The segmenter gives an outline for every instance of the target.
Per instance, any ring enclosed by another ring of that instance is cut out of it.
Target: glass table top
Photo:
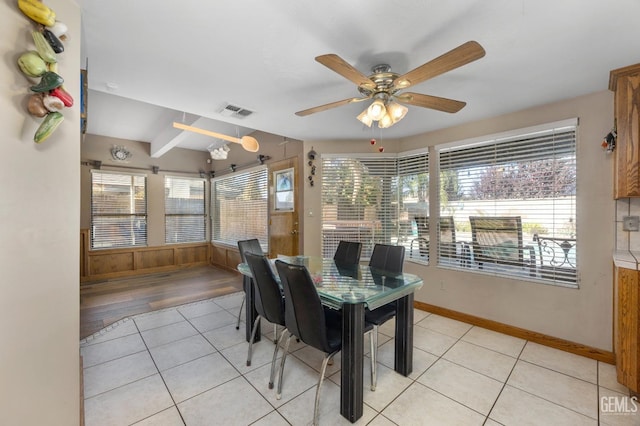
[[[317,257],[299,256],[285,256],[279,255],[278,260],[293,264],[306,266],[316,286],[317,291],[325,305],[339,310],[344,303],[365,303],[368,308],[372,310],[390,302],[412,293],[423,286],[423,281],[419,276],[406,273],[396,274],[362,265],[344,266],[335,263],[333,259]],[[247,264],[243,263],[238,265],[238,269],[243,275],[252,276]],[[275,269],[275,258],[270,261],[275,278],[279,281],[279,277]]]

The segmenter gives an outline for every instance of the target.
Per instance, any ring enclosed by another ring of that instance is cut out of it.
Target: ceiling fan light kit
[[[373,67],[371,75],[366,76],[335,54],[328,54],[315,57],[316,61],[356,84],[362,97],[358,98],[349,98],[323,105],[296,112],[297,116],[305,116],[351,103],[374,99],[370,106],[356,117],[369,128],[375,120],[380,128],[387,128],[402,120],[409,110],[405,104],[452,113],[457,112],[467,104],[460,101],[417,93],[399,93],[403,90],[479,59],[485,55],[485,51],[480,44],[474,41],[469,41],[430,61],[421,65],[405,74],[400,75],[391,71],[391,67],[386,64],[380,64]]]

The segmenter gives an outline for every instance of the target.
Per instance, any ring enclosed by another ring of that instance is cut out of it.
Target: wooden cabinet
[[[640,63],[626,67],[610,71],[609,89],[615,92],[614,108],[617,133],[617,144],[614,154],[615,161],[614,192],[614,198],[640,197]]]
[[[636,393],[640,392],[640,271],[616,267],[615,274],[615,310],[614,326],[617,381],[626,386],[632,391]]]

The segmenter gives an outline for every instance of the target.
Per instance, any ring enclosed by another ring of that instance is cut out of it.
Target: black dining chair
[[[242,240],[237,242],[238,247],[241,258],[242,263],[246,263],[246,253],[263,254],[262,248],[258,239],[249,239],[247,240]],[[245,293],[238,314],[237,320],[236,329],[239,329],[243,309],[246,299],[246,292],[250,287],[252,285],[250,277],[244,276],[243,279],[243,286]]]
[[[251,337],[249,344],[246,365],[251,366],[252,351],[254,338],[257,331],[260,327],[259,320],[263,318],[271,323],[285,327],[285,311],[284,296],[280,287],[273,274],[272,269],[266,256],[245,252],[246,260],[252,274],[255,294],[254,304],[257,311],[258,315],[253,325]],[[275,366],[280,340],[275,346],[272,362],[270,375],[269,388],[273,388],[275,373]],[[282,332],[280,339],[285,335]]]
[[[361,254],[362,250],[362,243],[358,242],[347,241],[341,240],[338,245],[333,258],[336,264],[345,266],[350,265],[355,265],[359,264]]]
[[[342,349],[342,320],[340,312],[324,307],[316,290],[314,282],[305,266],[288,264],[277,259],[275,263],[284,290],[285,298],[285,317],[286,331],[289,335],[285,344],[280,368],[278,385],[276,397],[280,400],[283,380],[283,372],[291,336],[299,338],[302,342],[325,353],[317,386],[314,409],[313,424],[318,425],[320,392],[327,366],[330,359]],[[373,328],[365,326],[364,332],[369,331]]]
[[[405,246],[398,246],[382,244],[376,244],[373,249],[369,264],[370,267],[392,274],[401,274],[403,270],[403,266],[405,251]],[[385,323],[396,315],[396,302],[394,301],[378,308],[374,310],[365,309],[365,322],[371,325],[373,329],[371,333],[371,350],[372,366],[376,366],[377,360],[378,336],[378,327]],[[371,390],[375,391],[377,383],[377,379],[376,368],[371,368]]]

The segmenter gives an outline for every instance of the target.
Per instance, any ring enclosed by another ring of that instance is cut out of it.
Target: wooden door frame
[[[295,216],[293,220],[296,224],[297,238],[293,240],[294,245],[293,249],[296,254],[300,253],[300,248],[303,247],[302,236],[303,223],[302,218],[303,197],[302,190],[304,188],[301,173],[302,168],[300,164],[300,160],[298,156],[294,156],[286,159],[270,163],[268,168],[269,196],[268,222],[270,227],[274,215],[285,214],[289,212],[278,213],[275,209],[275,183],[273,180],[274,172],[290,168],[294,168],[294,210]],[[272,252],[272,236],[270,229],[269,236],[269,255],[274,257],[277,253]]]

